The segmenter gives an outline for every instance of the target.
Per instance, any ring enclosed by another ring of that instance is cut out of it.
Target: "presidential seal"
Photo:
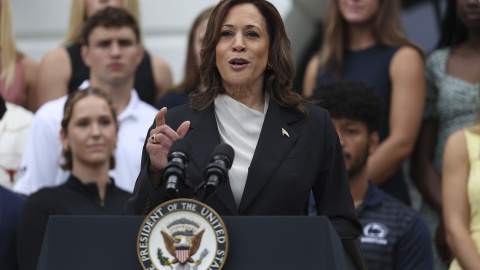
[[[196,200],[184,199],[176,199],[161,204],[147,215],[140,229],[137,240],[137,248],[139,260],[144,269],[156,269],[161,270],[165,269],[186,270],[213,270],[222,269],[226,259],[228,251],[228,235],[224,224],[219,215],[212,209],[208,206]]]

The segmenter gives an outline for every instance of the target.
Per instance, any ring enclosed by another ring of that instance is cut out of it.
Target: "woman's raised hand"
[[[167,157],[171,146],[173,142],[177,139],[184,137],[188,130],[190,125],[190,121],[186,121],[182,123],[176,131],[175,131],[167,125],[165,123],[165,115],[167,111],[166,106],[157,113],[155,118],[156,124],[156,128],[151,130],[149,138],[147,142],[146,149],[149,154],[150,158],[150,170],[156,173],[160,173],[163,169],[168,161]]]

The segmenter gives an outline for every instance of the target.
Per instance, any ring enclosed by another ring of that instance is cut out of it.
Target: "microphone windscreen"
[[[229,160],[228,168],[230,168],[233,162],[235,154],[234,149],[228,144],[222,143],[218,145],[217,145],[214,150],[212,154],[212,162],[213,160],[215,155],[221,155],[226,156]]]
[[[179,152],[183,153],[188,156],[190,155],[191,149],[192,148],[191,143],[187,140],[183,138],[178,138],[180,139],[175,140],[172,144],[169,151],[169,155],[175,152]]]

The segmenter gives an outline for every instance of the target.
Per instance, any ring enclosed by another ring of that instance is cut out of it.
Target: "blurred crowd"
[[[330,0],[324,14],[322,43],[305,68],[302,89],[289,89],[301,94],[302,102],[318,105],[328,111],[340,141],[356,214],[364,230],[358,240],[369,269],[480,269],[480,180],[480,54],[480,2],[476,0],[448,0],[441,26],[441,36],[435,51],[427,52],[404,33],[400,18],[400,0]],[[36,269],[49,215],[120,215],[126,202],[132,195],[141,166],[145,137],[159,110],[189,104],[192,97],[210,90],[209,80],[202,77],[201,62],[208,54],[204,40],[213,6],[201,11],[193,21],[189,33],[182,81],[174,86],[169,64],[143,47],[141,30],[138,24],[138,0],[71,0],[70,20],[64,43],[50,51],[37,63],[16,48],[12,24],[11,0],[1,0],[0,14],[0,269]],[[411,195],[420,193],[421,207],[413,207]],[[317,212],[312,194],[309,204],[310,214]],[[268,65],[266,72],[281,72]]]

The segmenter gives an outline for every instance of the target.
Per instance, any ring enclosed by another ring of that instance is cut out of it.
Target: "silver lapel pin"
[[[285,136],[289,137],[289,133],[283,128],[282,129],[282,135]]]

